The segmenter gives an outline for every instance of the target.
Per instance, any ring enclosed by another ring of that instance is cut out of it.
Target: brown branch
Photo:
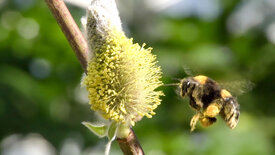
[[[45,1],[50,9],[55,18],[62,30],[78,58],[83,69],[86,72],[88,56],[88,46],[86,41],[70,13],[63,1],[64,0],[45,0]]]
[[[66,37],[77,56],[84,71],[86,72],[87,65],[88,59],[87,52],[88,54],[88,47],[87,43],[77,25],[71,15],[69,11],[63,1],[64,0],[44,0],[47,4],[51,11]],[[142,148],[133,130],[131,128],[131,131],[127,138],[123,139],[117,139],[117,141],[124,155],[144,155],[143,149]]]
[[[131,130],[127,138],[123,139],[121,139],[117,138],[117,142],[118,142],[121,149],[124,154],[125,155],[144,155],[144,152],[133,130],[131,128]]]

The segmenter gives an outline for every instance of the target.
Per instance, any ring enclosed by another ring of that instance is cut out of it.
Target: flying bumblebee
[[[192,77],[188,77],[181,80],[179,85],[180,89],[180,96],[184,97],[188,96],[190,100],[189,104],[197,113],[192,118],[190,123],[191,131],[193,131],[198,121],[200,121],[202,125],[206,127],[212,125],[217,120],[216,117],[219,114],[223,118],[226,123],[231,129],[235,128],[238,123],[240,114],[240,107],[236,99],[226,89],[222,89],[220,85],[215,81],[208,77],[203,75],[199,75]]]

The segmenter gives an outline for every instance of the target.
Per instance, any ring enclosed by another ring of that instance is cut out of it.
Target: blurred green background
[[[163,79],[164,83],[173,83],[177,81],[172,78],[183,78],[187,76],[183,69],[186,65],[197,74],[206,75],[218,81],[225,82],[243,80],[252,81],[255,85],[253,89],[237,97],[241,107],[240,122],[234,130],[230,130],[219,117],[217,123],[208,128],[202,128],[199,124],[196,131],[190,134],[189,121],[194,113],[188,105],[188,99],[181,99],[176,93],[176,87],[161,87],[165,93],[162,104],[156,110],[156,115],[151,119],[145,118],[134,127],[136,133],[146,153],[150,155],[180,155],[184,154],[195,155],[199,154],[206,155],[267,155],[275,154],[275,30],[275,0],[123,0],[117,0],[125,32],[137,42],[141,44],[145,42],[149,46],[153,47],[164,73]],[[100,139],[88,131],[80,122],[84,121],[97,121],[96,117],[89,107],[85,90],[79,86],[83,72],[77,59],[53,17],[43,1],[29,0],[0,0],[0,153],[4,155],[53,155],[57,154],[66,155],[103,154],[107,139]],[[71,2],[68,6],[78,24],[85,11],[86,0],[79,1],[67,0]],[[111,154],[122,154],[116,142],[112,145]]]

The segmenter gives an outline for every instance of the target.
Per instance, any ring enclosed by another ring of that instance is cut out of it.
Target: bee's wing
[[[194,76],[194,73],[192,69],[186,65],[182,65],[184,66],[182,67],[185,73],[189,76]]]
[[[221,110],[220,114],[221,116],[229,127],[232,129],[235,128],[238,123],[239,119],[240,111],[239,105],[235,99],[230,100],[226,101],[222,104],[224,104],[222,109]]]
[[[194,75],[193,72],[188,66],[184,65],[183,68],[184,72],[188,75],[186,76],[190,76],[190,77]],[[182,79],[183,78],[173,78],[171,79],[179,82],[179,83],[165,84],[164,86],[176,85],[180,85],[180,83]]]
[[[237,81],[233,81],[224,83],[220,83],[221,87],[227,90],[231,93],[232,93],[233,96],[239,96],[247,92],[252,90],[254,88],[255,84],[252,82],[248,80],[241,80]]]

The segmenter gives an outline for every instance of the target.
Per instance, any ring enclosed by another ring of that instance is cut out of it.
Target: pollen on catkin
[[[132,39],[127,38],[122,30],[116,26],[112,25],[111,21],[105,19],[106,16],[99,15],[99,12],[93,10],[88,14],[87,27],[87,33],[90,49],[94,52],[88,63],[87,76],[83,79],[83,83],[86,87],[89,93],[89,101],[92,110],[99,112],[105,119],[111,120],[120,123],[125,123],[133,126],[138,121],[145,116],[150,118],[156,113],[153,111],[161,102],[160,97],[164,94],[160,91],[154,90],[163,84],[160,80],[162,74],[161,69],[157,64],[156,56],[151,53],[152,48],[145,48],[145,43],[141,46],[138,44],[134,44]],[[102,17],[104,20],[102,24],[100,23],[102,19],[98,19]]]
[[[144,46],[140,46],[137,44],[133,44],[132,39],[129,39],[122,33],[113,29],[112,34],[106,41],[106,44],[96,51],[94,57],[88,64],[87,75],[84,81],[85,84],[89,93],[90,104],[92,109],[101,113],[104,118],[124,123],[129,122],[133,125],[137,121],[144,116],[149,118],[156,113],[152,112],[160,103],[160,97],[163,92],[154,90],[163,83],[159,80],[161,77],[161,69],[156,64],[156,56],[152,55],[151,52],[152,48],[145,49]]]

